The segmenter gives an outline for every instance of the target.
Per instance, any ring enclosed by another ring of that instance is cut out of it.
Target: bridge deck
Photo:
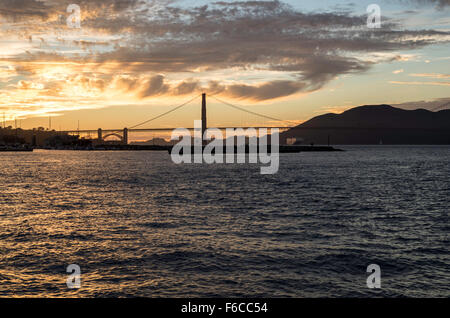
[[[176,128],[160,128],[138,129],[128,129],[128,132],[154,132],[158,131],[161,132],[168,131],[172,131],[176,129],[182,128],[182,127],[178,127]],[[241,129],[239,128],[246,129],[253,128],[258,129],[262,128],[271,129],[279,129],[281,130],[294,128],[296,127],[210,127],[213,128],[222,130],[231,129]],[[65,133],[96,133],[99,131],[97,130],[66,130],[64,131],[60,131],[58,132]],[[123,128],[121,129],[102,129],[102,133],[104,133],[109,134],[107,133],[123,132]],[[193,131],[196,129],[194,128],[183,128],[188,130]]]

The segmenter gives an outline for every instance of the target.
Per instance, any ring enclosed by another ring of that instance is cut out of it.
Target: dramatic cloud
[[[164,78],[162,75],[158,75],[151,78],[145,82],[139,95],[142,98],[163,94],[167,92],[168,91],[168,87],[164,82]]]
[[[450,6],[450,0],[411,0],[421,4],[434,4],[441,8],[446,6]]]
[[[0,16],[7,19],[11,19],[15,21],[19,19],[28,19],[32,17],[36,17],[43,20],[48,18],[49,14],[50,8],[46,6],[44,2],[35,0],[2,0],[0,3]]]
[[[89,0],[75,1],[81,8],[81,29],[71,29],[66,25],[67,7],[73,0],[1,0],[0,5],[0,16],[6,21],[0,30],[0,91],[11,100],[13,95],[21,97],[24,104],[37,103],[47,99],[52,107],[64,99],[89,103],[109,99],[132,98],[138,100],[159,97],[191,95],[206,92],[236,99],[246,99],[258,102],[317,91],[338,77],[367,72],[374,64],[408,61],[406,51],[450,41],[450,33],[442,30],[420,29],[407,30],[384,16],[382,29],[367,29],[367,16],[352,14],[348,7],[330,12],[302,11],[280,1],[263,1],[215,2],[202,6],[187,6],[177,1],[112,0],[96,1]],[[413,0],[417,3],[432,4],[447,8],[449,1]],[[427,73],[411,75],[445,80],[446,76]],[[419,82],[391,82],[395,84],[419,85]],[[449,83],[435,81],[425,85],[446,85]]]
[[[277,98],[290,95],[303,90],[305,84],[295,81],[276,81],[264,83],[260,85],[232,84],[228,85],[224,85],[214,81],[203,84],[199,81],[189,80],[176,83],[177,82],[170,83],[163,75],[157,75],[148,79],[144,78],[124,78],[120,77],[115,79],[113,84],[115,88],[142,98],[161,95],[167,93],[171,95],[182,95],[199,94],[204,92],[215,95],[219,94],[228,97],[240,99],[244,98],[259,101]]]

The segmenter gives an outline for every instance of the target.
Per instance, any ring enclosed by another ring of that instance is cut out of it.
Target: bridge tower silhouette
[[[204,92],[202,95],[202,139],[204,144],[205,142],[205,140],[203,140],[204,136],[207,129],[207,117],[206,100],[206,95]]]

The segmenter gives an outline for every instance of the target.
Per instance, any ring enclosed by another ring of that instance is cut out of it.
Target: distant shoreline
[[[34,149],[49,150],[72,151],[163,151],[171,153],[173,146],[158,146],[148,145],[144,146],[130,145],[115,145],[113,146],[107,146],[87,148],[45,148],[36,148]],[[284,145],[279,147],[279,153],[289,153],[312,152],[338,152],[343,150],[328,146],[290,146]],[[236,146],[234,149],[234,153],[238,153],[238,149]],[[245,152],[249,154],[249,147],[246,147]],[[226,153],[226,147],[223,148],[223,153]],[[193,147],[191,153],[194,153],[194,149]],[[270,147],[268,147],[268,152],[270,152]]]

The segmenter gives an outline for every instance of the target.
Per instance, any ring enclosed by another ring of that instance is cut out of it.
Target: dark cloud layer
[[[216,2],[200,7],[181,7],[174,1],[114,0],[96,1],[82,1],[78,2],[84,13],[82,27],[122,37],[115,44],[114,50],[106,52],[100,50],[86,56],[71,58],[89,62],[104,63],[115,62],[119,65],[117,71],[131,74],[150,73],[156,74],[187,73],[235,69],[242,70],[280,72],[280,78],[267,80],[257,84],[219,84],[212,77],[207,84],[189,79],[175,86],[167,84],[164,75],[155,75],[143,82],[135,79],[120,79],[124,88],[131,91],[138,91],[138,96],[142,98],[168,93],[179,95],[188,94],[194,91],[209,89],[237,98],[250,98],[256,100],[266,100],[319,89],[337,76],[367,71],[376,62],[364,58],[368,53],[375,52],[391,53],[396,51],[418,48],[443,41],[448,41],[449,33],[430,30],[405,30],[384,18],[383,28],[375,30],[366,28],[367,16],[356,16],[346,12],[307,13],[301,12],[280,1],[260,1]],[[8,0],[4,0],[0,6],[0,14],[16,19],[33,16],[40,19],[47,19],[60,13],[70,1],[47,0],[42,2],[34,0],[19,0],[22,10],[12,10]],[[47,57],[53,60],[59,58],[51,54],[24,54],[23,59],[42,61]],[[440,6],[447,6],[450,1],[413,0],[420,3],[435,3]],[[90,49],[96,45],[82,40],[73,43]],[[395,57],[387,57],[385,61],[395,60]]]
[[[439,7],[441,7],[441,8],[446,6],[450,6],[450,0],[411,0],[421,4],[435,4]]]
[[[48,17],[50,8],[43,2],[35,0],[0,0],[0,16],[5,18],[14,20],[28,18],[33,17],[37,17],[42,19],[46,19]]]

